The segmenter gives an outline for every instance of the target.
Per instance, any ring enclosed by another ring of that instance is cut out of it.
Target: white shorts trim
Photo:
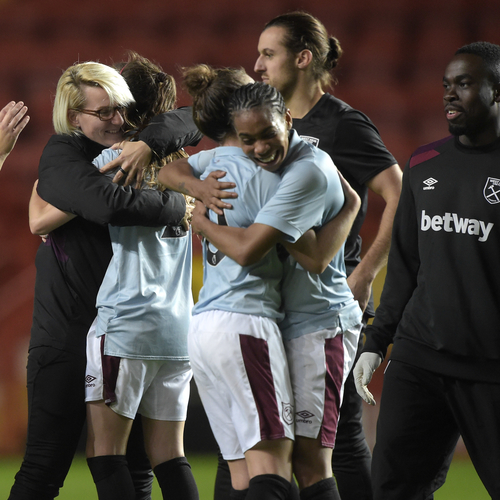
[[[138,413],[150,419],[170,421],[185,421],[190,392],[190,381],[192,377],[192,370],[188,361],[130,359],[104,355],[101,347],[104,336],[96,338],[95,321],[89,331],[87,338],[87,365],[85,383],[85,402],[103,400],[117,413],[131,419]]]
[[[197,387],[215,437],[226,461],[244,458],[244,453],[264,439],[294,438],[293,399],[286,357],[280,332],[275,322],[269,318],[222,311],[208,311],[196,315],[192,318],[188,339],[188,348]]]

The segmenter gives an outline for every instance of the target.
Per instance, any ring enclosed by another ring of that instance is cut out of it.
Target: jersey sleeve
[[[288,166],[282,177],[281,181],[275,194],[269,202],[258,213],[255,222],[273,227],[284,233],[286,240],[294,243],[309,229],[320,224],[325,204],[325,195],[328,185],[327,180],[322,172],[309,162],[297,162]]]
[[[259,212],[274,195],[279,185],[280,179],[279,175],[263,170],[258,167],[254,167],[255,171],[252,175],[244,177],[232,177],[238,187],[239,197],[231,201],[234,208],[225,211],[229,225],[240,227],[248,227],[254,223]],[[238,208],[238,222],[234,222],[233,215],[237,206]]]
[[[94,158],[92,162],[96,168],[101,169],[108,163],[112,161],[118,157],[122,151],[121,149],[117,149],[107,148],[100,153],[96,158]],[[113,179],[120,167],[117,167],[103,174],[112,179]]]
[[[379,173],[397,163],[395,159],[385,146],[376,127],[367,116],[356,110],[351,110],[343,115],[337,126],[332,152],[332,159],[347,178],[351,178],[361,185],[365,184]]]
[[[145,142],[151,149],[157,155],[161,158],[165,157],[169,154],[188,146],[196,146],[202,137],[193,120],[191,107],[181,107],[153,118],[145,129],[140,132],[139,139]]]
[[[403,316],[404,311],[417,286],[417,277],[420,265],[420,260],[418,248],[418,223],[413,194],[410,189],[409,174],[410,168],[406,166],[403,176],[403,185],[400,199],[394,221],[392,240],[388,261],[387,273],[380,303],[377,309],[373,323],[367,328],[365,345],[363,351],[379,353],[384,358],[388,347],[392,343],[398,326]]]
[[[114,183],[100,172],[85,155],[85,148],[81,146],[81,139],[68,136],[54,136],[44,150],[40,161],[39,172],[38,194],[45,200],[61,210],[73,213],[89,221],[101,224],[109,224],[121,226],[136,225],[150,226],[177,225],[183,219],[185,211],[185,201],[181,194],[169,192],[163,193],[153,190],[137,190],[131,187],[124,187]]]
[[[93,165],[100,170],[105,165],[118,157],[122,150],[118,149],[106,148],[97,156],[92,160]]]
[[[193,170],[193,174],[198,178],[200,178],[208,167],[215,155],[215,149],[211,150],[201,151],[193,155],[189,156],[188,162]]]

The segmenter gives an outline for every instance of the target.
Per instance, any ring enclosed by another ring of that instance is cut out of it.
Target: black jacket
[[[498,256],[500,245],[500,140],[485,148],[466,148],[455,138],[449,137],[418,149],[412,156],[404,171],[402,192],[395,220],[386,280],[380,303],[372,326],[368,328],[364,351],[377,352],[384,356],[389,345],[394,342],[391,357],[441,374],[460,378],[500,383],[500,260]]]
[[[84,355],[86,334],[96,315],[95,304],[97,294],[112,254],[107,224],[156,226],[177,225],[185,214],[185,203],[182,194],[170,192],[163,193],[153,190],[138,190],[113,184],[107,176],[101,174],[91,162],[102,151],[103,147],[83,136],[68,136],[56,135],[51,137],[42,154],[40,162],[38,192],[43,199],[60,209],[77,214],[76,218],[52,232],[47,242],[40,245],[36,258],[37,274],[36,278],[33,322],[30,347],[50,346]],[[201,136],[192,121],[190,108],[185,108],[155,119],[155,123],[161,122],[163,126],[147,127],[139,137],[151,146],[159,147],[162,155],[175,151],[182,147],[196,144]]]

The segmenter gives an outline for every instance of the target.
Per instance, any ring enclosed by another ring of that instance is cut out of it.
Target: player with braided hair
[[[285,261],[281,290],[282,306],[285,316],[279,322],[290,370],[295,405],[301,404],[300,420],[296,420],[296,439],[294,447],[294,473],[301,490],[301,498],[315,499],[338,498],[335,482],[331,476],[331,453],[335,439],[338,412],[342,397],[343,385],[353,363],[360,329],[361,312],[346,282],[342,244],[324,264],[314,267],[290,256]],[[291,117],[279,92],[271,86],[255,82],[236,89],[229,103],[229,112],[241,146],[246,155],[265,171],[274,173],[280,180],[275,193],[260,209],[250,225],[237,227],[217,224],[205,217],[205,210],[200,204],[194,209],[193,228],[226,256],[243,266],[257,265],[280,241],[296,242],[309,228],[323,226],[337,215],[342,207],[344,200],[338,174],[329,156],[299,138],[291,128]],[[300,301],[296,297],[297,290],[301,290]]]
[[[125,456],[125,451],[132,423],[137,413],[141,413],[145,436],[146,451],[165,498],[183,500],[198,499],[197,488],[183,449],[183,432],[189,396],[189,385],[192,375],[187,352],[187,333],[192,305],[191,286],[191,234],[187,225],[173,227],[109,226],[113,255],[97,297],[98,314],[87,336],[86,396],[88,429],[87,446],[88,464],[96,484],[99,499],[134,499],[135,495]],[[175,81],[157,66],[134,52],[120,70],[135,97],[136,105],[124,115],[134,137],[156,113],[165,113],[174,108],[176,94]],[[157,172],[168,160],[188,156],[181,151],[144,170],[143,189],[165,189],[157,181]],[[50,230],[75,216],[65,214],[47,205],[37,223],[45,222]],[[93,162],[100,168],[119,155],[119,151],[107,149]],[[35,205],[42,201],[32,200],[29,214],[34,216]],[[63,216],[56,222],[57,212]]]
[[[204,283],[194,310],[189,336],[189,352],[199,393],[221,451],[229,462],[233,487],[230,498],[276,499],[287,497],[291,479],[291,454],[293,438],[293,422],[289,418],[289,409],[293,403],[287,364],[276,319],[281,317],[279,285],[282,275],[282,267],[276,247],[261,262],[245,268],[223,255],[206,242],[203,246],[204,258]],[[236,187],[237,196],[231,209],[218,215],[211,211],[211,216],[219,225],[244,226],[251,223],[263,200],[270,199],[280,178],[255,166],[241,151],[225,105],[234,91],[252,80],[243,70],[228,68],[215,69],[204,64],[184,69],[184,85],[193,99],[193,119],[202,132],[221,144],[215,150],[195,155],[188,160],[196,176],[203,179],[214,171],[223,170]]]
[[[280,417],[280,428],[290,432],[292,401],[283,399],[290,390],[283,392],[286,363],[280,334],[274,323],[284,317],[280,309],[280,291],[278,287],[282,266],[276,258],[276,246],[271,244],[265,256],[252,263],[244,263],[225,255],[207,242],[204,247],[205,262],[203,287],[196,305],[189,337],[189,349],[196,381],[211,424],[224,456],[229,463],[233,488],[229,498],[286,498],[291,473],[291,441],[279,439],[275,418]],[[212,209],[209,215],[217,227],[235,230],[251,226],[262,208],[274,197],[285,177],[258,167],[242,153],[232,124],[226,104],[233,93],[240,93],[248,106],[269,109],[271,115],[280,118],[287,112],[279,94],[273,87],[257,85],[242,86],[241,71],[226,69],[216,70],[203,65],[190,68],[185,72],[185,85],[193,98],[193,112],[196,124],[213,138],[224,136],[222,147],[192,156],[188,161],[192,167],[191,175],[174,175],[179,161],[161,171],[160,180],[171,187],[196,195],[196,179],[192,179],[192,173],[203,176],[216,169],[224,170],[238,194],[231,210],[223,210],[218,217]],[[354,192],[347,187],[349,201],[339,217],[326,226],[332,229],[330,241],[325,247],[333,253],[341,247],[359,206],[357,196],[349,197]],[[297,249],[297,259],[306,249],[302,245],[305,236],[316,237],[315,231],[310,231],[293,247],[288,244],[299,236],[289,227],[276,231],[276,241],[282,241],[292,253]],[[276,393],[277,411],[270,411],[273,407],[256,376],[269,373],[265,360],[270,363],[275,387],[266,393]],[[283,124],[280,139],[284,144],[288,135],[287,127]],[[313,251],[310,260],[323,252],[321,248]],[[300,141],[306,155],[311,147]],[[269,353],[263,353],[260,344],[268,345]],[[251,382],[251,391],[239,389],[247,384]],[[325,233],[323,228],[319,233],[318,243]],[[257,320],[261,326],[260,334],[255,328]],[[339,193],[332,190],[331,194],[336,200]],[[307,259],[301,262],[306,267],[311,264]],[[301,232],[308,229],[305,222]],[[275,428],[274,437],[268,433]],[[294,169],[288,164],[283,169]]]
[[[238,94],[230,101],[229,108],[229,113],[233,116],[237,113],[255,108],[268,108],[276,112],[282,116],[286,115],[287,108],[284,100],[279,92],[273,86],[247,85],[238,90]]]

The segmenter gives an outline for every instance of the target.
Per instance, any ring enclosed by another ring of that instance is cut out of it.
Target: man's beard
[[[459,137],[457,136],[467,135],[468,129],[469,128],[465,125],[457,125],[449,123],[449,132],[453,135]]]
[[[475,119],[470,118],[464,123],[459,125],[450,123],[448,124],[450,133],[455,136],[465,136],[471,138],[476,137],[486,131],[491,125],[487,120]]]

